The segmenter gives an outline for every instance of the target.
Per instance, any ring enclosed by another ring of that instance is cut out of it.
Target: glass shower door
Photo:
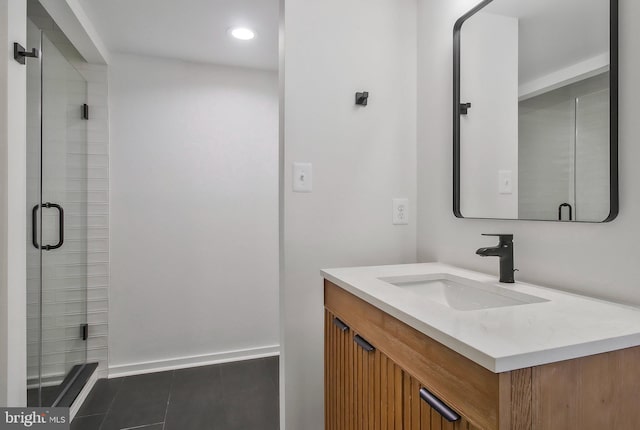
[[[41,97],[42,72],[41,58],[27,60],[27,172],[27,227],[27,366],[27,372],[28,406],[37,406],[41,404],[40,378],[41,356],[41,300],[41,283],[42,279],[41,270],[41,250],[33,242],[41,243],[40,229],[36,229],[41,225],[40,211],[36,209],[35,220],[31,220],[33,208],[38,208],[41,203],[41,113]],[[28,20],[27,31],[27,46],[41,50],[41,31]]]
[[[39,111],[39,136],[34,123],[28,136],[29,146],[28,174],[30,231],[28,256],[29,264],[29,331],[28,335],[29,405],[63,405],[68,398],[69,388],[76,380],[87,360],[87,290],[87,121],[83,118],[87,95],[87,83],[45,34],[29,24],[29,36],[40,38],[40,43],[30,43],[30,47],[41,45],[41,61],[29,63],[29,72],[28,91],[31,103],[37,101],[36,91],[40,89]],[[29,115],[36,115],[37,109],[29,105]]]

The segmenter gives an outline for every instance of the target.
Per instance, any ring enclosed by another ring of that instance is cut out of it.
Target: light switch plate
[[[512,175],[512,170],[499,170],[499,194],[513,194]]]
[[[312,192],[313,182],[312,165],[311,163],[293,162],[293,192],[301,192],[305,193]]]
[[[409,203],[408,199],[404,198],[400,198],[396,199],[393,199],[393,225],[407,225],[409,222]]]

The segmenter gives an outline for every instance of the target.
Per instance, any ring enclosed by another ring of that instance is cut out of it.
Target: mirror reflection
[[[617,95],[611,91],[612,74],[610,47],[610,0],[496,0],[488,2],[464,21],[459,34],[460,45],[456,52],[459,63],[459,100],[455,100],[459,122],[459,160],[456,207],[462,217],[597,222],[611,220],[617,212],[617,190],[612,176],[617,174],[611,155],[613,145],[617,145],[611,125],[612,100]]]

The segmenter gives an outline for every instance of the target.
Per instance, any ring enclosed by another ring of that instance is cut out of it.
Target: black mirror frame
[[[606,219],[600,222],[586,221],[572,221],[572,222],[595,223],[604,223],[613,221],[619,213],[619,177],[618,154],[618,94],[619,88],[618,17],[618,0],[610,0],[610,212]],[[460,208],[460,128],[461,103],[460,94],[460,76],[461,28],[466,21],[494,0],[484,0],[458,19],[454,25],[453,40],[454,44],[453,67],[453,195],[453,212],[456,218],[465,218],[462,214]],[[505,219],[506,220],[539,221],[559,221],[553,220]],[[495,218],[479,218],[483,219],[497,219]]]

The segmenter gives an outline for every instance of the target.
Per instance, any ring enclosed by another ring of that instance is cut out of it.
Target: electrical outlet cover
[[[400,198],[396,199],[393,199],[393,225],[407,225],[409,222],[409,203],[408,199],[404,198]]]

